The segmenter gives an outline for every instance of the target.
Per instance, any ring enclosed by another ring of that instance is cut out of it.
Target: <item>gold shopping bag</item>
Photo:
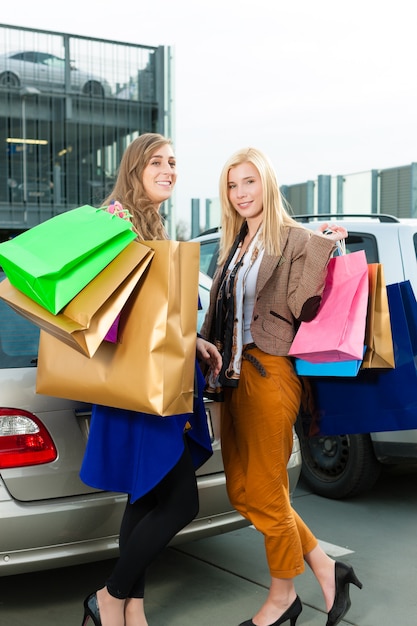
[[[394,368],[395,364],[389,308],[386,285],[383,270],[382,264],[378,263],[368,264],[369,294],[368,306],[365,335],[366,352],[360,369],[387,368]]]
[[[47,310],[17,289],[6,279],[0,283],[0,298],[7,302],[15,311],[66,344],[90,357],[95,353],[113,322],[128,299],[152,259],[154,252],[149,247],[137,242],[132,242],[122,252],[64,307],[62,311],[55,315]]]
[[[193,402],[198,293],[199,258],[199,242],[149,241],[144,244],[155,250],[152,262],[121,313],[119,329],[119,343],[102,343],[92,358],[88,358],[70,348],[42,330],[40,342],[37,379],[37,392],[50,395],[164,416],[192,412]]]

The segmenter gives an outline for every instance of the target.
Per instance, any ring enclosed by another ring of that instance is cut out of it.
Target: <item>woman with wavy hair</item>
[[[80,475],[84,482],[92,487],[129,494],[120,530],[120,555],[104,586],[85,599],[83,626],[91,619],[95,626],[147,626],[144,605],[145,576],[147,568],[176,534],[196,517],[198,510],[198,493],[195,472],[210,456],[212,452],[202,394],[205,379],[196,365],[198,391],[193,412],[164,418],[137,412],[95,405],[93,409],[89,437]],[[104,201],[104,207],[116,201],[131,213],[133,225],[139,240],[168,239],[160,211],[161,205],[170,198],[177,179],[176,162],[171,141],[160,134],[146,133],[134,140],[127,148],[122,158],[114,189]],[[197,338],[197,356],[216,372],[220,369],[221,358],[216,348],[202,338]],[[197,303],[189,302],[190,307],[195,307],[197,316]]]

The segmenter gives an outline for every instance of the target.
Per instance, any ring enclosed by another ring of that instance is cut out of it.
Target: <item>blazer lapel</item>
[[[279,258],[272,255],[268,255],[264,254],[261,263],[259,270],[256,289],[257,293],[261,291],[270,277],[273,273],[277,266],[281,257]]]
[[[278,257],[271,255],[264,254],[261,263],[258,274],[256,291],[258,293],[262,290],[266,283],[269,279],[276,268],[280,265],[285,262],[285,257],[282,255]],[[285,250],[286,245],[288,240],[289,228],[284,231],[284,235],[282,239],[282,250]]]

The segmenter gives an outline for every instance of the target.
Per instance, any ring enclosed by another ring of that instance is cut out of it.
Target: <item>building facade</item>
[[[172,137],[171,52],[170,48],[136,45],[0,24],[0,233],[2,241],[59,213],[84,204],[99,206],[112,187],[121,157],[126,147],[135,137],[144,132],[159,132]],[[168,221],[172,220],[171,207],[167,207]]]
[[[417,218],[417,163],[412,163],[408,165],[339,176],[319,175],[317,179],[294,185],[283,185],[282,190],[283,194],[296,215],[309,214],[360,214],[379,213],[388,214],[401,218]]]

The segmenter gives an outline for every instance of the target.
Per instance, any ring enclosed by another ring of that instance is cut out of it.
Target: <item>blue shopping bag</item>
[[[387,289],[396,368],[384,370],[360,370],[356,378],[310,378],[315,407],[315,423],[311,431],[318,435],[335,435],[417,429],[417,302],[409,281],[387,285]]]
[[[313,363],[303,359],[295,358],[294,361],[295,372],[300,376],[343,377],[356,377],[362,364],[362,360],[351,360],[332,362]],[[366,350],[366,346],[364,346],[364,353]]]

